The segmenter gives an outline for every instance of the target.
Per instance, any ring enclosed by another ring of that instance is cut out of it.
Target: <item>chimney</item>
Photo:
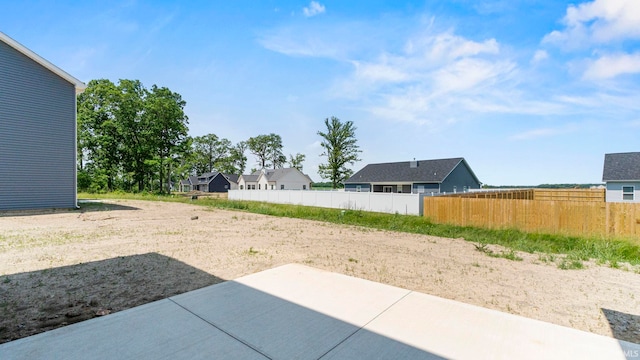
[[[417,168],[418,166],[418,161],[414,160],[416,159],[414,157],[413,161],[410,161],[410,168]]]

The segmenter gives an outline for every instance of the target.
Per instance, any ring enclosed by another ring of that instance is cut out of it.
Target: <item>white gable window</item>
[[[634,199],[634,186],[623,186],[622,189],[622,199],[626,201],[633,201]]]

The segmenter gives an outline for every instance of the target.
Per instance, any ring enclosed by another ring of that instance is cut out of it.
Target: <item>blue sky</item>
[[[321,161],[318,130],[323,130],[323,119],[333,116],[355,123],[362,161],[353,166],[356,171],[368,163],[456,157],[465,157],[481,181],[490,185],[601,182],[604,153],[640,151],[640,0],[619,0],[574,2],[522,0],[386,1],[1,1],[0,30],[84,82],[94,79],[140,79],[148,88],[157,83],[181,94],[186,101],[191,136],[213,133],[236,142],[259,134],[276,133],[282,136],[286,154],[306,153],[304,169],[316,181],[321,181],[316,171]]]

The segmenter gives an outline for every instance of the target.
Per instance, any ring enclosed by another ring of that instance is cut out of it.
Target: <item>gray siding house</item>
[[[73,208],[77,206],[76,183],[76,94],[85,89],[85,84],[65,72],[1,32],[0,33],[0,210],[48,208]]]
[[[640,202],[640,152],[630,152],[628,153],[617,153],[605,154],[603,173],[603,180],[606,184],[606,202]]]
[[[446,159],[411,161],[389,163],[369,164],[345,181],[345,191],[409,193],[430,193],[434,194],[443,193],[465,192],[471,189],[477,189],[481,188],[481,183],[475,175],[464,158],[451,158]]]
[[[214,192],[227,192],[238,188],[238,176],[231,174],[225,174],[217,172],[210,172],[197,176],[191,176],[187,179],[180,181],[180,191],[187,192],[191,191]]]

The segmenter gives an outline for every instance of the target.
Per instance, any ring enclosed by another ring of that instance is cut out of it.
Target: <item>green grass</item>
[[[514,260],[522,260],[513,251],[548,254],[565,254],[570,264],[565,264],[570,268],[577,268],[577,262],[587,261],[592,259],[601,264],[616,264],[626,262],[632,265],[640,265],[640,246],[628,239],[611,239],[599,237],[586,237],[537,233],[528,233],[513,229],[502,230],[432,223],[429,219],[420,216],[378,213],[355,210],[345,210],[292,205],[204,198],[193,202],[188,197],[117,193],[115,194],[78,194],[79,198],[126,199],[184,202],[214,208],[237,210],[273,216],[314,220],[332,223],[352,225],[375,229],[437,236],[451,238],[463,238],[468,241],[480,244],[498,244],[511,250],[498,256]]]

